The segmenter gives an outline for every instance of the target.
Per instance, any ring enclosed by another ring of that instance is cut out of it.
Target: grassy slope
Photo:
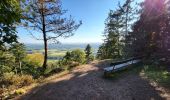
[[[150,65],[145,65],[143,69],[144,75],[149,79],[155,82],[169,90],[170,90],[170,73],[166,70],[164,66],[158,67],[156,67],[152,65],[148,66]]]
[[[153,65],[145,65],[141,64],[137,64],[132,66],[131,66],[128,68],[118,72],[110,74],[110,76],[108,78],[112,80],[114,80],[118,78],[120,78],[128,74],[144,74],[142,75],[151,81],[155,82],[159,85],[170,91],[170,72],[167,71],[165,67],[166,66],[157,67]]]

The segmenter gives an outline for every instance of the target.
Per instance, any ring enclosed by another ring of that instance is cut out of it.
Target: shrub
[[[35,78],[36,78],[43,74],[43,73],[42,69],[41,71],[42,67],[37,67],[37,65],[33,65],[35,64],[30,62],[25,61],[23,65],[23,69],[21,70],[23,70],[23,74],[27,74],[31,75]]]
[[[7,85],[11,85],[13,83],[11,81],[14,75],[14,73],[12,72],[8,73],[4,73],[2,77],[1,78],[1,84],[2,82],[1,86],[3,84],[9,86]]]
[[[5,52],[0,50],[0,75],[2,75],[4,73],[13,71],[11,70],[14,69],[15,65],[14,67],[15,63],[15,57],[9,52],[5,51]]]
[[[28,75],[19,75],[15,74],[12,72],[8,73],[4,73],[1,82],[2,80],[3,85],[10,86],[8,85],[13,85],[17,87],[20,87],[29,85],[34,82],[34,78],[33,80],[32,76]]]
[[[12,68],[10,66],[0,65],[0,75],[2,75],[4,73],[11,72],[12,70]]]
[[[73,50],[72,52],[67,52],[65,56],[64,55],[63,59],[58,61],[58,66],[59,64],[60,68],[65,69],[70,69],[81,64],[85,63],[86,59],[85,58],[85,52],[79,49],[75,49],[77,50]]]
[[[95,59],[94,55],[90,55],[88,59],[87,58],[87,62],[91,61],[94,61]],[[90,61],[88,61],[88,60],[89,60]]]
[[[83,64],[85,61],[85,52],[79,49],[75,49],[77,50],[73,50],[71,53],[71,60],[75,62],[77,62],[81,64]]]

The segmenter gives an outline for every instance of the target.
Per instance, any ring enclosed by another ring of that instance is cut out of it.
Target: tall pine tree
[[[93,53],[92,50],[92,46],[91,48],[90,44],[88,44],[85,49],[86,50],[84,50],[86,55],[86,59],[87,63],[95,59],[94,58],[94,57],[92,53]]]
[[[120,58],[126,53],[123,53],[125,44],[125,36],[129,33],[130,29],[130,27],[132,19],[132,14],[133,10],[131,6],[132,1],[130,0],[126,0],[126,2],[122,5],[119,4],[119,8],[115,11],[110,10],[108,17],[106,20],[105,25],[104,35],[105,37],[104,42],[100,48],[99,49],[98,53],[98,57],[104,59],[111,59]],[[99,57],[100,56],[102,57]],[[105,58],[102,58],[103,57]]]
[[[168,33],[164,30],[168,29],[167,24],[169,22],[167,19],[167,13],[165,7],[165,0],[145,0],[142,4],[142,8],[140,18],[137,22],[136,21],[133,27],[133,32],[131,32],[129,38],[131,45],[131,51],[129,51],[133,53],[133,56],[148,56],[155,55],[159,56],[159,54],[163,54],[162,50],[164,51],[166,49],[163,49],[167,44],[165,42],[167,34]]]
[[[81,24],[81,22],[77,24],[71,16],[67,18],[66,18],[63,16],[66,12],[66,10],[63,10],[61,5],[61,1],[59,0],[29,0],[23,3],[22,4],[22,8],[27,10],[23,13],[23,15],[26,20],[24,20],[24,23],[26,27],[34,28],[32,29],[39,32],[40,32],[42,38],[38,38],[38,40],[42,40],[44,43],[44,59],[43,68],[46,69],[47,65],[47,58],[48,42],[51,41],[58,41],[58,38],[61,37],[65,37],[65,38],[73,35],[73,32],[78,29]],[[34,36],[36,36],[35,33]]]

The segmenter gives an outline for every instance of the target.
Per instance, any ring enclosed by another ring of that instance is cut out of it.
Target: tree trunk
[[[22,62],[20,60],[19,65],[19,66],[21,73],[21,75],[23,75],[22,68]]]
[[[43,33],[44,45],[44,52],[45,50],[44,55],[44,59],[43,68],[46,69],[47,67],[47,47],[48,49],[47,43],[46,30],[45,22],[44,9],[42,9],[42,29]],[[45,8],[43,6],[43,2],[42,4],[42,8]]]
[[[15,74],[17,74],[17,68],[15,66]]]
[[[45,50],[44,55],[44,59],[43,68],[46,69],[47,67],[47,41],[45,37],[44,39],[44,52]]]

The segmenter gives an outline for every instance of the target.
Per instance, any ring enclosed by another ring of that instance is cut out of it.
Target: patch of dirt
[[[20,97],[16,98],[18,100],[170,100],[170,95],[166,94],[167,95],[162,95],[160,94],[165,94],[164,91],[159,90],[155,87],[148,81],[137,74],[128,74],[118,79],[114,80],[108,80],[103,78],[103,68],[109,65],[109,62],[104,62],[106,61],[98,62],[96,61],[92,63],[87,65],[83,65],[76,68],[69,73],[61,77],[54,79],[50,81],[46,84],[42,86],[37,87],[33,89],[26,94]]]

